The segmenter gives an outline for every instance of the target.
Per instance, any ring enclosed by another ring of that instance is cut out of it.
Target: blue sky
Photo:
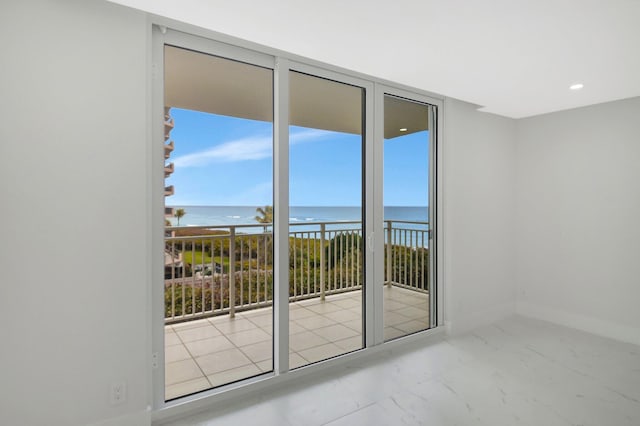
[[[171,133],[175,148],[169,160],[175,164],[175,171],[166,182],[175,186],[175,194],[167,200],[167,205],[178,206],[200,205],[249,206],[271,205],[273,200],[272,123],[229,117],[174,108],[170,111],[176,125]],[[290,206],[357,206],[361,205],[362,169],[361,136],[291,126],[290,134]],[[385,206],[427,206],[428,175],[427,170],[428,152],[426,131],[385,141],[385,175],[384,190]]]

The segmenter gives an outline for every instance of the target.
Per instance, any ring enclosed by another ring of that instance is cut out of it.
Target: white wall
[[[99,0],[37,0],[0,2],[0,38],[4,41],[0,74],[0,168],[3,232],[0,261],[2,280],[0,287],[0,366],[0,424],[28,424],[67,425],[105,423],[141,425],[149,422],[149,281],[148,160],[147,143],[148,25],[144,14]],[[639,328],[639,289],[640,193],[639,99],[631,100],[522,120],[517,128],[514,120],[478,112],[475,106],[447,98],[445,105],[444,164],[446,320],[456,333],[513,313],[516,297],[516,276],[520,312],[545,316],[574,326],[583,325],[623,338]],[[122,381],[128,384],[128,402],[116,407],[109,404],[109,384]]]
[[[443,194],[445,202],[445,277],[447,286],[445,290],[445,319],[454,333],[462,332],[513,313],[515,309],[515,285],[513,220],[515,208],[515,120],[476,111],[477,106],[447,98],[445,105],[444,139],[442,147],[445,151],[445,189]]]
[[[147,118],[147,56],[150,51],[145,14],[97,0],[40,0],[27,2],[1,2],[0,35],[4,42],[0,84],[2,125],[0,129],[0,169],[3,230],[1,263],[0,326],[2,376],[0,390],[0,424],[46,425],[117,424],[143,425],[149,422],[148,407],[150,396],[149,255]],[[446,219],[451,305],[447,318],[459,330],[504,315],[513,305],[511,234],[507,231],[511,215],[513,121],[475,111],[473,106],[448,99],[445,109],[447,119],[445,181],[449,215]],[[128,400],[124,405],[110,406],[109,385],[122,381],[128,384]]]
[[[518,175],[517,216],[517,268],[518,312],[608,336],[640,344],[640,172],[640,98],[625,100],[519,120],[517,156]]]
[[[2,47],[0,74],[0,170],[3,232],[1,249],[0,322],[0,425],[82,425],[114,418],[117,424],[143,424],[148,421],[149,377],[148,309],[146,128],[147,110],[147,29],[145,15],[101,0],[2,1],[0,7],[0,36]],[[124,381],[128,384],[128,401],[120,406],[109,405],[110,383]]]

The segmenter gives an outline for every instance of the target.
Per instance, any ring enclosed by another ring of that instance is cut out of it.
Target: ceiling
[[[199,111],[228,116],[264,121],[273,121],[272,70],[256,66],[172,46],[166,46],[164,50],[164,86],[165,106]],[[290,72],[290,123],[296,126],[355,134],[363,134],[363,92],[361,88],[297,72]],[[428,109],[426,105],[392,97],[386,95],[384,105],[384,138],[389,139],[410,134],[428,129]]]
[[[112,0],[119,3],[226,34],[370,75],[477,104],[481,110],[515,118],[519,118],[640,95],[640,0],[402,0],[374,2],[370,0],[281,0],[248,2],[227,0]],[[570,84],[581,82],[585,87],[577,92],[569,90]]]
[[[171,46],[167,46],[164,53],[165,79],[164,93],[166,106],[263,121],[273,121],[272,71],[267,69]]]

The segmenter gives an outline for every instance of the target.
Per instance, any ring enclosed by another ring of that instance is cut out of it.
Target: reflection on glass
[[[429,328],[430,265],[429,258],[429,124],[428,120],[429,106],[385,94],[384,105],[384,190],[385,276],[383,306],[384,340],[389,340]]]
[[[272,103],[272,70],[174,47],[165,46],[165,249],[165,399],[168,400],[247,378],[272,370],[272,298],[273,294],[272,205],[273,194],[272,169]]]
[[[290,368],[295,368],[363,348],[363,308],[362,175],[363,140],[362,131],[362,111],[363,89],[356,87],[296,72],[290,72],[290,206],[290,246],[289,253],[290,309],[289,316]]]

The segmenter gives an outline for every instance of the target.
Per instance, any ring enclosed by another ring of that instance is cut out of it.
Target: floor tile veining
[[[165,395],[168,400],[249,377],[272,370],[272,308],[264,308],[237,313],[233,320],[226,315],[196,320],[165,326]],[[352,291],[328,296],[325,301],[315,298],[290,303],[289,315],[290,349],[290,368],[295,368],[362,348],[362,302],[361,291]],[[385,338],[389,339],[427,328],[428,308],[428,294],[396,287],[384,287]]]
[[[550,426],[585,425],[640,426],[640,347],[603,338],[579,331],[540,321],[515,316],[458,337],[450,337],[418,349],[405,349],[364,361],[351,368],[339,368],[324,376],[301,380],[284,389],[241,401],[225,408],[198,414],[168,423],[172,425],[328,425],[337,426],[414,425],[447,426],[454,425],[509,426],[513,425]]]

